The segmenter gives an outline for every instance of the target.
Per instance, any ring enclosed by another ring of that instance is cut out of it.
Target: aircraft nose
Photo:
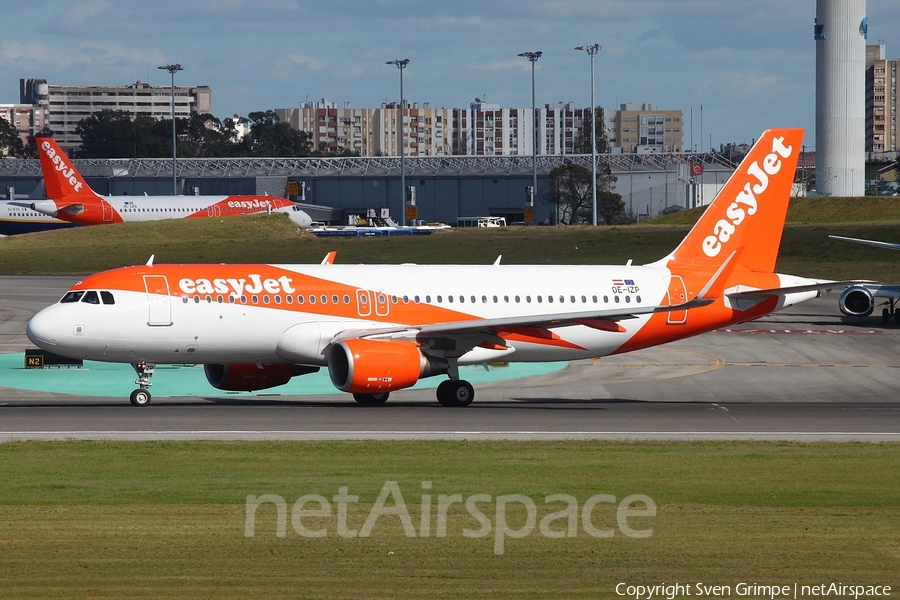
[[[31,204],[32,211],[33,210],[55,218],[58,214],[58,210],[56,204],[53,200],[40,200]]]
[[[58,341],[59,329],[59,321],[57,316],[51,312],[45,309],[34,316],[29,322],[26,327],[26,335],[30,341],[40,348],[47,349],[56,345]]]

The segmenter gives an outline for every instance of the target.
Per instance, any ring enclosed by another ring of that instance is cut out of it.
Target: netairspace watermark
[[[331,501],[319,494],[304,494],[294,503],[290,513],[290,522],[295,532],[303,538],[324,538],[334,531],[342,538],[369,538],[381,517],[398,519],[407,538],[447,537],[448,533],[448,514],[453,504],[463,505],[478,528],[462,527],[462,535],[468,538],[481,538],[493,535],[493,550],[496,555],[503,555],[507,538],[520,539],[533,534],[536,528],[546,538],[576,537],[579,525],[590,536],[597,538],[613,538],[616,529],[598,527],[592,512],[601,504],[616,505],[616,524],[620,533],[630,538],[649,538],[653,532],[653,528],[635,529],[628,524],[628,518],[656,517],[656,503],[649,497],[640,493],[627,496],[617,503],[614,495],[600,494],[589,497],[581,506],[574,496],[567,494],[552,494],[544,497],[544,505],[561,505],[560,509],[543,516],[538,524],[538,506],[534,499],[524,494],[493,495],[481,493],[464,498],[462,494],[437,495],[436,504],[431,491],[431,481],[423,481],[417,530],[397,481],[386,481],[363,524],[359,529],[351,529],[348,523],[348,505],[359,502],[359,495],[349,494],[349,487],[341,487]],[[256,512],[261,505],[274,504],[277,511],[276,536],[287,537],[288,504],[282,496],[274,494],[250,495],[246,497],[245,537],[254,537],[256,533]],[[324,527],[309,529],[308,525],[313,518],[318,518],[317,524],[322,525],[322,519],[333,519],[335,530]],[[512,508],[517,516],[512,524],[507,518],[507,511]],[[518,516],[524,510],[524,523]]]
[[[666,584],[630,584],[622,582],[615,587],[616,595],[637,600],[674,600],[678,598],[695,597],[715,598],[738,597],[767,598],[774,600],[781,598],[787,599],[841,597],[858,599],[863,598],[891,597],[892,587],[887,585],[865,585],[834,582],[811,584],[796,583],[784,585],[772,585],[743,582],[725,585],[699,582]]]

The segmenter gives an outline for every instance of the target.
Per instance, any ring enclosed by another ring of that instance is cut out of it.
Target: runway
[[[232,396],[211,388],[201,396],[156,397],[148,407],[134,408],[123,398],[58,394],[0,387],[0,441],[23,439],[279,439],[302,440],[355,439],[669,439],[900,441],[900,361],[896,353],[900,327],[881,324],[880,317],[848,320],[839,315],[836,292],[761,320],[657,348],[595,361],[577,361],[551,374],[476,385],[476,402],[468,408],[443,408],[435,402],[432,390],[406,390],[394,393],[385,407],[358,407],[348,395],[279,395]],[[30,345],[23,333],[27,319],[39,309],[57,300],[76,277],[0,277],[0,352],[20,352]]]

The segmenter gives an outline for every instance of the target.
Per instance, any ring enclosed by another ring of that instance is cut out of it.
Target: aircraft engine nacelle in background
[[[870,290],[862,286],[849,286],[841,295],[839,301],[839,307],[842,313],[849,316],[858,317],[865,317],[870,315],[873,311],[875,305],[873,296]]]
[[[217,389],[229,391],[253,391],[270,388],[286,384],[292,377],[318,371],[318,367],[307,367],[290,364],[204,364],[204,372],[209,383]]]
[[[412,386],[422,377],[448,373],[448,363],[443,359],[428,357],[422,354],[417,344],[412,342],[353,339],[339,342],[331,347],[328,354],[328,369],[332,382],[339,390],[354,393],[371,394],[387,392]]]

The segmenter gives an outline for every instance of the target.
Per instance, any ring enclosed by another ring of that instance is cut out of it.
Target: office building
[[[154,86],[138,81],[133,84],[118,86],[84,86],[48,84],[45,79],[20,79],[20,103],[44,108],[46,112],[46,124],[53,131],[55,139],[65,151],[70,152],[80,146],[81,141],[75,130],[80,121],[104,109],[124,111],[133,116],[145,115],[155,119],[171,119],[172,85]],[[212,113],[212,90],[207,86],[179,86],[175,85],[175,118],[188,118],[192,112],[203,113]]]

